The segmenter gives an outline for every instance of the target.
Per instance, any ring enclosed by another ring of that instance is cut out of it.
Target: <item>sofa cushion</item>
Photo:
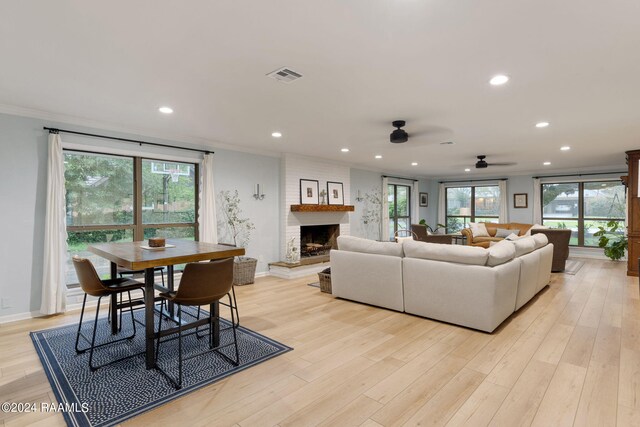
[[[413,241],[408,241],[403,243],[405,255],[406,257],[444,261],[456,263],[478,265],[485,265],[488,259],[489,253],[486,249],[478,247],[458,245],[444,245],[432,243]]]
[[[534,240],[535,244],[535,249],[538,249],[547,245],[548,243],[548,239],[546,235],[544,234],[538,233],[531,236]]]
[[[474,238],[479,237],[490,237],[486,227],[484,223],[476,223],[470,222],[469,226],[472,232]]]
[[[511,234],[505,237],[505,240],[512,241],[517,240],[525,236],[519,236],[515,233],[511,233]]]
[[[520,236],[524,236],[527,232],[532,226],[531,224],[517,223],[510,223],[509,226],[510,229],[515,232]],[[515,231],[518,230],[517,232]]]
[[[339,236],[337,240],[339,250],[354,252],[368,253],[401,257],[403,256],[403,245],[393,242],[382,242],[350,236]]]
[[[515,257],[516,252],[514,244],[508,241],[502,240],[504,241],[493,243],[488,250],[488,254],[487,266],[496,266],[507,262],[511,260]]]
[[[501,238],[505,238],[511,234],[513,233],[513,231],[509,229],[503,228],[497,228],[496,230],[495,237]]]
[[[511,242],[515,248],[515,256],[518,257],[531,252],[535,249],[535,240],[531,237],[524,237]]]

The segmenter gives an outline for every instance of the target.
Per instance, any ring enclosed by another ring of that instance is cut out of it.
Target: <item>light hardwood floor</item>
[[[128,426],[156,425],[285,426],[349,426],[446,425],[499,426],[640,425],[640,305],[638,279],[625,276],[625,264],[588,259],[577,275],[554,274],[550,285],[491,335],[476,331],[338,299],[305,285],[315,277],[289,281],[272,278],[259,278],[256,284],[237,288],[242,324],[296,349],[126,422]],[[78,321],[77,311],[65,315],[0,325],[0,401],[38,402],[55,400],[27,332]],[[2,425],[64,425],[61,415],[36,414],[0,414]]]

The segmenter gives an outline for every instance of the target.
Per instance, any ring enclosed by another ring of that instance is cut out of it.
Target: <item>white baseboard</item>
[[[10,315],[0,316],[0,324],[10,323],[13,322],[30,319],[36,317],[42,316],[39,311],[33,311],[31,312],[27,312]]]

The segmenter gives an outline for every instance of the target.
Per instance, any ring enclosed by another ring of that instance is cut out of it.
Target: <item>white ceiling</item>
[[[105,2],[28,0],[0,2],[0,103],[158,134],[207,139],[214,147],[219,144],[261,150],[304,154],[397,173],[430,176],[460,176],[465,166],[472,166],[477,154],[486,154],[488,162],[517,162],[517,166],[474,170],[468,176],[564,170],[619,169],[624,166],[624,150],[640,148],[640,2],[633,0],[602,1],[592,0],[465,0],[327,0],[315,2],[287,0],[255,1],[113,1]],[[392,145],[388,140],[393,119],[406,119],[408,132],[431,131],[425,136],[410,138],[409,143]],[[305,75],[287,86],[264,76],[284,65]],[[487,80],[499,72],[512,76],[508,85],[491,87]],[[169,104],[176,112],[170,116],[160,114],[156,108]],[[544,120],[552,123],[547,129],[535,129],[535,123]],[[276,129],[285,135],[278,141],[270,136]],[[561,145],[571,145],[570,152],[560,152]],[[456,142],[451,146],[438,145],[447,139]]]

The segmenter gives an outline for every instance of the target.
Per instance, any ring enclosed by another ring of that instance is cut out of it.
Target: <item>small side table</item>
[[[466,235],[460,234],[453,234],[451,235],[453,239],[455,244],[464,245],[466,245],[466,239],[467,239]]]

